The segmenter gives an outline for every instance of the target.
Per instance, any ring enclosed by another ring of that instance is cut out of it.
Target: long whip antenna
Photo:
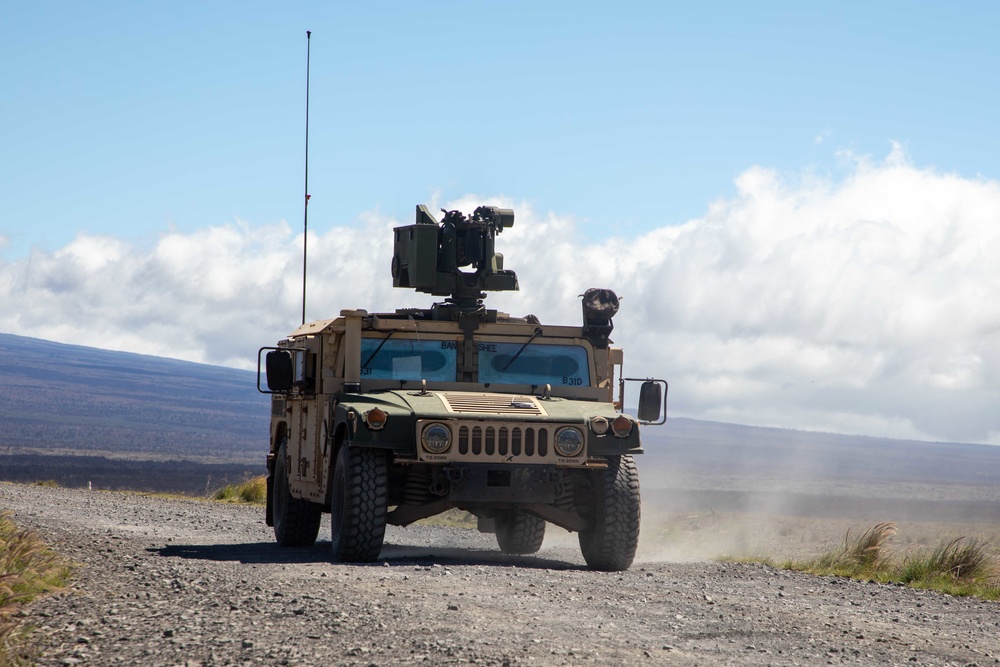
[[[303,268],[302,291],[302,325],[306,320],[306,282],[307,260],[308,216],[308,205],[310,197],[308,190],[308,156],[309,134],[309,86],[310,74],[309,70],[310,60],[311,31],[306,31],[307,39],[307,61],[306,84],[306,111],[305,134],[305,165],[304,188],[304,203]]]

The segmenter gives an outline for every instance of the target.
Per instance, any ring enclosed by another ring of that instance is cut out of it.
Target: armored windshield
[[[522,343],[500,343],[480,342],[478,346],[479,364],[479,383],[520,384],[590,387],[590,374],[587,349],[581,346],[567,345],[533,344],[526,346]]]
[[[404,339],[396,338],[362,338],[361,343],[361,357],[362,361],[361,374],[362,379],[415,380],[425,379],[429,381],[452,382],[456,381],[457,365],[457,343],[453,341]]]

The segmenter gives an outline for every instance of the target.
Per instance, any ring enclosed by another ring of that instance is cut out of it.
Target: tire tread
[[[275,481],[272,488],[274,494],[283,493],[285,496],[283,504],[272,498],[275,514],[273,522],[274,533],[278,544],[283,547],[311,547],[317,539],[322,517],[322,507],[306,500],[294,498],[289,494],[285,460],[287,448],[284,442],[279,448],[275,470]],[[278,510],[284,506],[283,516],[278,516]],[[282,480],[277,479],[279,475],[283,476]]]
[[[343,514],[339,541],[334,535],[331,528],[332,547],[335,560],[342,562],[371,562],[377,559],[383,544],[386,524],[388,491],[388,478],[385,454],[379,450],[351,447],[345,444],[346,451],[342,450],[338,457],[337,466],[345,465],[344,476],[334,475],[335,480],[350,481],[344,491]],[[339,490],[335,488],[333,493],[337,494]]]
[[[609,458],[607,469],[600,472],[595,486],[596,510],[593,527],[580,532],[579,539],[584,559],[592,569],[604,571],[626,571],[633,563],[638,543],[640,520],[640,497],[638,471],[631,455]]]
[[[523,511],[515,510],[496,519],[496,536],[499,548],[506,554],[532,554],[537,552],[541,547],[545,534],[546,522],[541,518]]]

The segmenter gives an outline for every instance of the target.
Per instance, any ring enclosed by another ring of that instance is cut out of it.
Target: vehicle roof
[[[396,313],[379,313],[369,314],[365,311],[352,311],[362,315],[366,319],[362,330],[371,331],[410,331],[453,335],[462,334],[463,330],[458,321],[444,320],[417,319]],[[476,330],[476,335],[532,335],[537,328],[543,328],[542,337],[559,337],[578,338],[582,337],[583,326],[550,325],[541,323],[528,318],[516,318],[498,312],[496,322],[480,322]],[[326,333],[343,332],[345,324],[345,317],[339,317],[313,321],[304,324],[291,333],[289,337],[299,337]]]

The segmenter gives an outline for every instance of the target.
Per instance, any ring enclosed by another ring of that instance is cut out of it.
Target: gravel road
[[[841,664],[1000,665],[1000,604],[891,586],[791,573],[756,564],[643,562],[642,556],[629,572],[607,574],[585,570],[573,537],[551,531],[538,557],[503,558],[491,537],[469,530],[434,527],[390,528],[380,561],[373,565],[329,564],[326,540],[309,549],[278,549],[259,509],[195,501],[170,500],[116,493],[34,487],[0,483],[0,508],[12,511],[19,525],[36,529],[50,544],[79,564],[72,591],[38,601],[22,613],[42,651],[38,665],[590,665],[812,665]]]

